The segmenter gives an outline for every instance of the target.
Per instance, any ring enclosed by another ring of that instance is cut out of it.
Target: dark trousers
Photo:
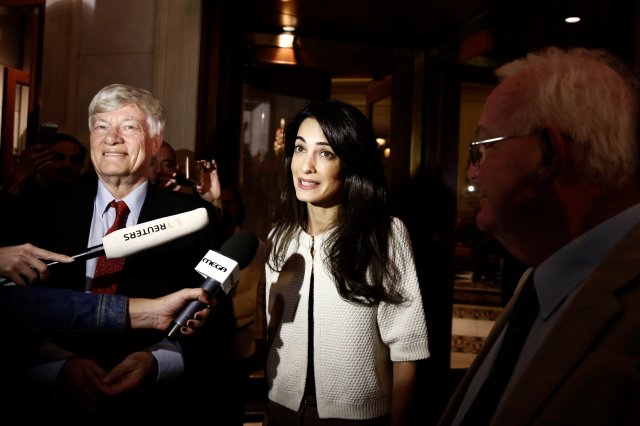
[[[391,422],[389,415],[365,420],[353,420],[332,418],[328,419],[320,419],[318,416],[317,406],[312,403],[302,403],[298,411],[294,411],[272,401],[268,401],[264,421],[264,426],[347,426],[389,426]]]

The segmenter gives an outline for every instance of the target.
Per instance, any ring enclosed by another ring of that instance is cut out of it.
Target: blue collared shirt
[[[105,234],[115,219],[115,209],[109,208],[109,203],[115,199],[110,193],[102,181],[98,180],[98,186],[97,193],[95,198],[91,228],[88,241],[89,247],[101,244]],[[137,187],[123,199],[129,208],[129,214],[127,218],[126,227],[136,225],[145,199],[148,181],[146,181]],[[87,260],[85,290],[90,291],[97,262],[97,258]]]

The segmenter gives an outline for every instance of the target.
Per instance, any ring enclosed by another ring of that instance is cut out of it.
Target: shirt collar
[[[578,286],[586,277],[594,271],[604,258],[640,221],[640,204],[636,204],[590,230],[563,247],[542,263],[535,271],[534,279],[542,316],[545,320],[552,314],[572,290]]]
[[[129,216],[132,221],[128,221],[128,223],[137,224],[141,209],[147,192],[148,180],[146,180],[123,198],[130,211]],[[96,197],[96,210],[103,215],[107,210],[109,203],[115,199],[108,190],[102,181],[98,180],[98,187]]]

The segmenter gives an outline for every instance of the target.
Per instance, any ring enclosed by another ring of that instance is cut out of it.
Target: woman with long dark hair
[[[429,357],[426,323],[411,245],[405,225],[389,212],[387,184],[371,124],[358,109],[340,101],[329,100],[309,104],[290,121],[285,129],[286,175],[267,243],[266,287],[269,348],[266,371],[269,389],[269,401],[266,418],[266,425],[304,424],[359,425],[381,425],[400,424],[407,418],[416,376],[416,361]]]

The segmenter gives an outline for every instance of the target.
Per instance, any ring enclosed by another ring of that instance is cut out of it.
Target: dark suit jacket
[[[583,283],[555,326],[532,359],[530,366],[525,370],[510,394],[504,394],[500,409],[495,415],[491,424],[508,426],[527,425],[640,425],[640,226],[636,226]],[[508,319],[514,301],[513,299],[491,332],[483,349],[466,374],[438,424],[447,425],[451,423],[473,375]]]
[[[201,207],[207,208],[210,220],[209,225],[201,230],[168,243],[127,257],[125,261],[117,292],[131,297],[158,297],[185,287],[199,287],[204,278],[193,269],[209,249],[217,250],[223,241],[216,225],[213,207],[199,197],[157,188],[149,185],[138,223],[188,211]],[[58,252],[72,255],[86,251],[97,186],[97,177],[85,179],[62,192],[41,193],[24,204],[22,235],[25,241]],[[204,327],[191,336],[178,336],[183,353],[186,371],[183,381],[190,389],[200,388],[206,395],[206,382],[213,391],[215,381],[212,366],[223,365],[229,358],[232,334],[235,327],[231,300],[220,291],[217,305],[212,312]],[[111,368],[132,352],[143,350],[164,338],[166,334],[155,331],[141,331],[135,330],[119,336],[66,334],[54,335],[54,340],[62,347],[86,358],[94,359],[107,369]],[[70,288],[83,291],[85,283],[85,261],[77,261],[70,264],[60,264],[50,268],[50,277],[46,286]]]

